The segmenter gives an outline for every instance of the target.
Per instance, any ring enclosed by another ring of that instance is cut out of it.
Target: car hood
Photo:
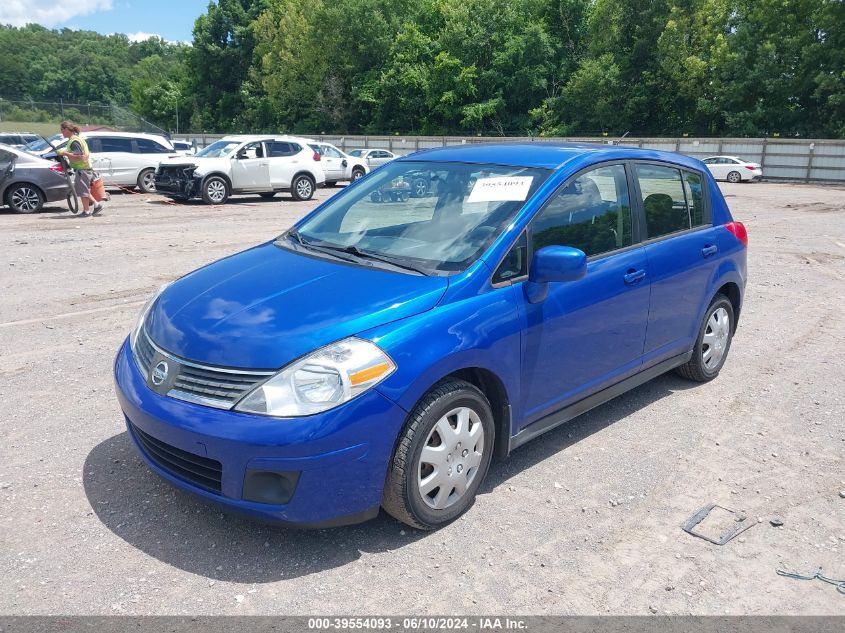
[[[206,173],[210,171],[229,171],[231,160],[229,157],[202,157],[181,155],[166,158],[160,161],[160,166],[165,166],[196,165],[196,173]]]
[[[147,316],[145,328],[155,343],[172,354],[191,361],[237,368],[276,369],[316,349],[368,329],[429,310],[435,306],[448,287],[448,278],[419,276],[348,264],[301,254],[268,243],[211,264],[176,281],[164,291]]]

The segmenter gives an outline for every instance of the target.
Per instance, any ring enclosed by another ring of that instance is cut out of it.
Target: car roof
[[[638,148],[614,144],[550,142],[542,141],[519,141],[508,143],[476,143],[423,150],[398,158],[402,161],[415,160],[424,160],[442,162],[460,162],[485,164],[497,164],[533,168],[557,169],[570,162],[577,161],[585,165],[610,160],[654,160],[668,162],[700,170],[702,165],[699,160],[678,153]]]
[[[228,141],[248,142],[259,141],[295,141],[306,144],[313,141],[305,138],[287,135],[282,135],[267,134],[263,135],[227,135],[217,140]]]
[[[89,130],[85,131],[81,131],[80,135],[84,137],[90,137],[94,136],[103,137],[119,137],[142,138],[156,140],[167,139],[164,135],[145,133],[126,132],[114,131],[108,131]]]
[[[26,162],[37,163],[42,163],[52,164],[52,161],[45,160],[40,157],[18,148],[4,143],[0,143],[0,149],[16,155],[18,159],[22,159]]]
[[[708,160],[714,158],[727,158],[739,161],[741,162],[745,162],[744,160],[736,156],[726,155],[715,155],[713,156],[709,156],[703,159],[704,160]]]

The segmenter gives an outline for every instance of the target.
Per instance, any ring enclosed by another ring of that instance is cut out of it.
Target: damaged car
[[[256,194],[264,198],[272,198],[277,192],[289,192],[296,201],[311,200],[317,187],[326,181],[320,153],[310,148],[306,140],[288,136],[239,136],[226,136],[192,156],[171,158],[161,162],[156,172],[155,181],[157,191],[171,198],[183,200],[201,198],[206,204],[217,205],[224,204],[231,195]]]

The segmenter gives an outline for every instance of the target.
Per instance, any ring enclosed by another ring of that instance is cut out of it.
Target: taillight
[[[757,169],[759,167],[756,165],[745,165],[745,168],[752,171]]]
[[[63,166],[59,163],[55,163],[49,167],[49,170],[59,173],[64,173],[64,171]]]
[[[315,151],[313,155],[313,160],[315,161],[319,161],[321,160],[321,156],[320,153]]]
[[[724,225],[726,229],[730,231],[743,245],[744,247],[748,248],[748,237],[746,229],[742,223],[734,221]]]

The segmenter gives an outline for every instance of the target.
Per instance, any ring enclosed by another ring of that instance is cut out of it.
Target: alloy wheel
[[[30,187],[19,187],[12,192],[11,198],[12,206],[15,208],[25,212],[38,210],[40,203],[39,193]]]
[[[226,198],[226,184],[220,180],[216,179],[207,183],[206,188],[208,196],[216,205],[220,203]]]

